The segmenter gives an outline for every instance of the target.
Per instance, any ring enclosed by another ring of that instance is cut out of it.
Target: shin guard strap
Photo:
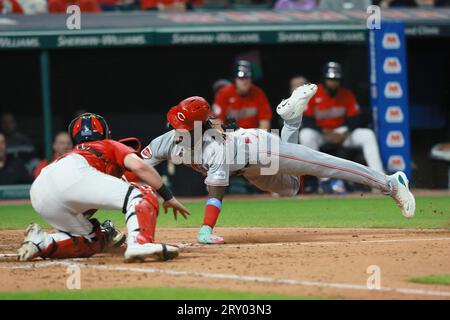
[[[125,214],[127,211],[128,204],[129,198],[131,194],[131,192],[135,189],[134,187],[130,185],[126,194],[123,205],[122,212],[123,213]]]

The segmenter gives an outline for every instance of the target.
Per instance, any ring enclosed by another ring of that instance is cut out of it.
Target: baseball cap
[[[342,68],[340,64],[336,62],[329,62],[327,63],[326,63],[323,69],[323,77],[326,79],[334,79],[338,80],[342,79],[343,75],[342,72]]]

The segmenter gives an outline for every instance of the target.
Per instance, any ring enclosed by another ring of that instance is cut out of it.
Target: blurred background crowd
[[[105,116],[110,124],[115,140],[133,135],[141,139],[144,146],[153,138],[167,130],[165,115],[166,110],[187,96],[196,95],[204,96],[210,103],[218,121],[229,127],[276,129],[283,125],[274,111],[279,101],[289,96],[294,89],[307,82],[320,83],[318,92],[305,113],[300,140],[306,146],[365,164],[381,171],[387,169],[381,163],[374,132],[369,90],[366,45],[317,43],[312,46],[303,44],[235,46],[185,46],[181,51],[168,47],[127,48],[79,50],[54,50],[49,53],[51,61],[52,123],[54,136],[52,159],[45,159],[39,66],[39,52],[33,50],[0,52],[2,99],[0,103],[0,185],[29,184],[48,163],[70,150],[73,146],[65,128],[72,118],[84,112],[94,112]],[[416,186],[432,188],[448,186],[447,182],[435,165],[430,165],[429,150],[436,143],[450,140],[450,125],[448,73],[442,72],[449,66],[447,38],[410,40],[407,44],[410,93],[410,117],[414,181]],[[422,7],[449,6],[450,0],[280,0],[276,1],[222,0],[0,0],[1,13],[63,13],[68,4],[78,4],[84,12],[147,10],[220,10],[246,8],[250,9],[301,10],[364,10],[370,3],[386,7]],[[178,195],[197,195],[205,193],[204,180],[189,169],[170,165],[159,168]],[[353,191],[368,191],[361,186],[349,185],[341,181],[321,180],[306,178],[303,184],[303,193],[334,193],[343,194]],[[241,178],[233,178],[229,193],[253,193],[258,191]],[[192,183],[188,191],[184,185],[187,178]],[[444,146],[444,154],[450,153],[450,144]]]
[[[320,71],[313,81],[319,85],[318,92],[311,100],[303,116],[303,122],[299,137],[300,143],[310,148],[359,162],[381,172],[386,170],[381,160],[377,139],[373,127],[371,110],[364,98],[362,105],[358,100],[357,95],[350,86],[356,87],[361,86],[348,81],[344,66],[334,61],[329,61],[321,66],[312,66]],[[39,117],[34,117],[33,124],[19,124],[13,112],[7,111],[0,114],[0,185],[27,184],[32,182],[44,167],[73,148],[72,140],[65,130],[65,126],[74,117],[88,111],[102,112],[110,121],[114,138],[122,138],[131,134],[140,138],[144,145],[157,135],[167,130],[165,112],[169,106],[161,105],[150,113],[137,114],[135,110],[108,110],[108,105],[98,106],[87,102],[90,109],[69,109],[62,117],[55,114],[56,118],[53,122],[56,130],[52,147],[53,155],[51,159],[43,159],[42,140]],[[271,129],[283,127],[282,121],[274,111],[276,105],[268,100],[272,93],[256,84],[261,77],[261,66],[250,61],[241,59],[234,62],[228,77],[215,80],[210,85],[208,98],[212,107],[212,121],[226,129],[251,128]],[[344,194],[357,191],[367,192],[372,191],[366,187],[335,179],[322,179],[306,176],[302,182],[302,193],[313,193]],[[193,175],[190,179],[193,183],[189,196],[206,192],[201,177],[196,173],[187,173],[188,168],[176,167],[169,162],[157,168],[163,173],[165,182],[183,194],[186,174]],[[237,194],[260,193],[257,189],[241,177],[231,177],[228,192]],[[307,75],[291,72],[291,76],[283,83],[284,97],[288,97],[297,87],[310,82]],[[20,130],[20,127],[40,134],[32,139]],[[450,112],[447,113],[444,130],[450,125]],[[450,131],[446,136],[441,133],[439,139],[450,139]],[[148,105],[152,104],[150,95]]]
[[[450,0],[335,0],[0,0],[0,12],[5,13],[34,14],[50,12],[51,13],[64,13],[68,5],[74,4],[79,5],[82,12],[123,11],[149,10],[172,11],[200,10],[217,9],[235,9],[244,8],[286,10],[301,10],[305,11],[320,10],[345,10],[360,9],[365,10],[368,5],[374,4],[383,7],[417,7],[450,6]]]

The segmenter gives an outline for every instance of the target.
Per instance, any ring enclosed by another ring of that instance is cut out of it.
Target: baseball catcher
[[[222,201],[230,175],[241,175],[254,185],[264,191],[276,193],[282,196],[296,196],[300,186],[300,176],[305,175],[343,179],[369,186],[389,195],[396,201],[405,217],[409,218],[413,216],[415,211],[415,199],[410,191],[407,177],[403,172],[387,175],[356,163],[313,150],[299,144],[299,130],[302,120],[302,116],[308,102],[318,89],[315,84],[307,84],[296,89],[288,99],[282,101],[277,107],[277,112],[285,122],[280,137],[261,129],[241,129],[231,132],[211,128],[209,103],[200,97],[189,97],[170,109],[167,114],[167,120],[174,129],[154,139],[141,153],[146,163],[153,166],[162,161],[169,160],[176,164],[185,164],[204,174],[209,196],[206,204],[203,225],[198,234],[198,242],[208,244],[224,243],[223,238],[212,233],[222,207]],[[276,170],[272,170],[273,164],[278,164]]]
[[[178,254],[178,247],[154,242],[155,230],[159,207],[156,192],[164,199],[163,209],[173,208],[175,217],[178,212],[185,217],[191,213],[179,202],[164,185],[160,176],[153,167],[146,165],[133,149],[117,141],[111,139],[110,129],[103,117],[90,113],[85,113],[75,118],[69,125],[69,133],[75,145],[74,149],[44,168],[31,187],[30,193],[32,206],[38,214],[59,232],[47,233],[34,223],[26,228],[25,239],[18,251],[19,260],[28,261],[37,257],[46,258],[65,258],[88,257],[104,251],[108,245],[119,245],[125,238],[108,220],[101,225],[96,219],[90,219],[97,209],[119,210],[124,213],[128,234],[125,255],[126,260],[142,259],[152,256],[165,260],[175,258]],[[131,171],[149,186],[131,185],[120,179],[126,169]]]

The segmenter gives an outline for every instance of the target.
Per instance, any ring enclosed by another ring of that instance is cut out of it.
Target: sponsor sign
[[[382,45],[383,49],[400,49],[401,45],[401,42],[398,34],[394,32],[388,32],[383,35]]]
[[[405,144],[405,140],[402,131],[390,131],[387,136],[386,142],[387,146],[391,147],[392,148],[399,148],[404,146]]]
[[[398,171],[405,171],[406,167],[405,159],[404,159],[402,155],[393,155],[389,157],[388,162],[388,170],[393,171],[391,172]]]
[[[400,98],[403,96],[403,92],[402,87],[400,83],[396,81],[392,81],[394,82],[387,82],[385,86],[384,93],[385,97],[391,99]]]
[[[405,171],[406,175],[411,179],[410,152],[410,142],[407,67],[405,48],[404,26],[402,22],[389,22],[383,21],[380,29],[371,30],[369,36],[369,53],[371,93],[371,99],[376,131],[383,163],[387,171],[391,172],[400,170]]]
[[[397,57],[388,57],[384,60],[383,69],[384,73],[387,74],[397,74],[401,73],[402,69],[402,67],[400,61]]]
[[[386,123],[402,123],[404,120],[404,115],[401,107],[399,106],[389,106],[386,110],[385,119]]]

